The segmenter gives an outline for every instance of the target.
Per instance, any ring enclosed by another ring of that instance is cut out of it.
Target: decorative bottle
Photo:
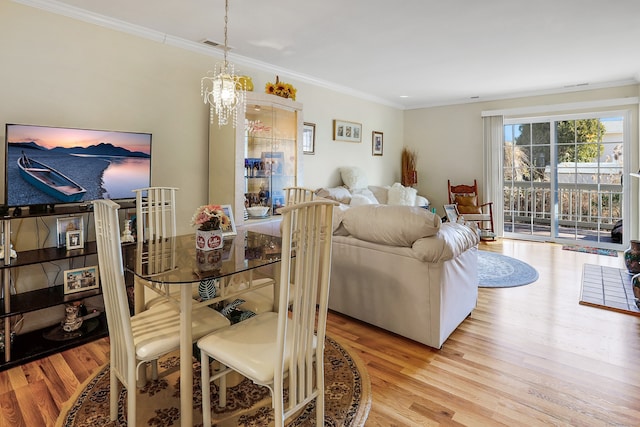
[[[624,251],[624,257],[625,265],[629,272],[629,273],[636,274],[640,273],[640,240],[630,240],[630,247]]]

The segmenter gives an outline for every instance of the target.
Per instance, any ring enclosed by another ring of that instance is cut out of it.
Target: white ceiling
[[[339,89],[348,87],[352,93],[402,108],[411,108],[468,102],[532,94],[558,92],[610,86],[640,81],[640,0],[483,0],[456,0],[444,1],[422,0],[230,0],[228,39],[232,49],[230,58],[242,75],[242,67],[259,66],[285,77],[304,80]],[[200,44],[205,39],[223,42],[224,0],[14,0],[27,4],[128,31],[156,33],[181,42],[185,40]],[[217,49],[207,47],[215,56],[219,56]]]

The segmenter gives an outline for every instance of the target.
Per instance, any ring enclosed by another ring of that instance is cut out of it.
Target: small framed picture
[[[67,245],[67,232],[72,231],[81,231],[84,229],[82,216],[72,216],[68,217],[62,217],[57,218],[57,225],[58,247],[63,247]]]
[[[359,123],[345,121],[339,120],[333,120],[333,139],[337,141],[356,142],[361,142],[362,125]]]
[[[84,247],[84,243],[83,232],[82,230],[75,230],[71,231],[66,231],[66,246],[67,250],[76,249],[80,249]]]
[[[236,227],[234,219],[231,205],[220,205],[225,214],[229,219],[229,223],[227,226],[223,226],[222,231],[223,237],[232,236],[236,236],[237,234]]]
[[[303,154],[315,154],[315,123],[309,123],[305,122],[303,125]]]
[[[375,156],[382,156],[383,154],[383,132],[373,131],[372,134],[372,155]]]
[[[445,213],[448,221],[454,223],[458,222],[459,212],[458,214],[457,206],[454,204],[445,204],[444,207]]]
[[[98,265],[64,271],[64,294],[67,294],[85,291],[99,288],[99,282]]]

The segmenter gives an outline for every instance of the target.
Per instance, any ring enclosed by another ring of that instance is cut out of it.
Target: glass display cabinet
[[[302,185],[302,105],[289,99],[263,93],[247,92],[246,103],[246,112],[239,111],[236,130],[229,125],[219,128],[216,122],[210,125],[209,144],[209,202],[216,204],[232,204],[236,224],[242,224],[247,221],[257,221],[269,219],[278,214],[278,209],[284,205],[284,188]]]

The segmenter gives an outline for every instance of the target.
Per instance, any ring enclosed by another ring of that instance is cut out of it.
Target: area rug
[[[488,251],[478,250],[478,267],[479,287],[497,288],[523,286],[535,282],[538,278],[538,274],[536,270],[528,264],[524,262],[511,257]]]
[[[618,251],[612,249],[608,249],[592,247],[588,246],[570,245],[563,245],[562,249],[570,251],[586,253],[618,257]]]
[[[579,304],[640,316],[640,310],[636,304],[631,280],[632,276],[626,269],[622,269],[611,267],[588,264],[584,264],[583,271],[581,295]]]
[[[364,364],[334,340],[327,336],[325,348],[325,426],[363,426],[367,417],[371,403],[370,381]],[[56,425],[67,427],[104,427],[126,426],[126,411],[127,391],[122,389],[119,396],[118,419],[115,423],[109,422],[109,368],[108,364],[81,388],[76,399],[71,400],[67,411],[62,411]],[[218,387],[211,384],[212,420],[215,426],[272,426],[274,418],[269,390],[246,379],[227,390],[227,405],[224,409],[218,408]],[[138,426],[176,426],[180,424],[179,371],[148,384],[138,391]],[[194,426],[202,426],[200,364],[194,358]],[[286,425],[299,427],[315,425],[315,400],[290,420]],[[160,359],[161,367],[165,368],[178,363],[179,358],[177,352]]]

